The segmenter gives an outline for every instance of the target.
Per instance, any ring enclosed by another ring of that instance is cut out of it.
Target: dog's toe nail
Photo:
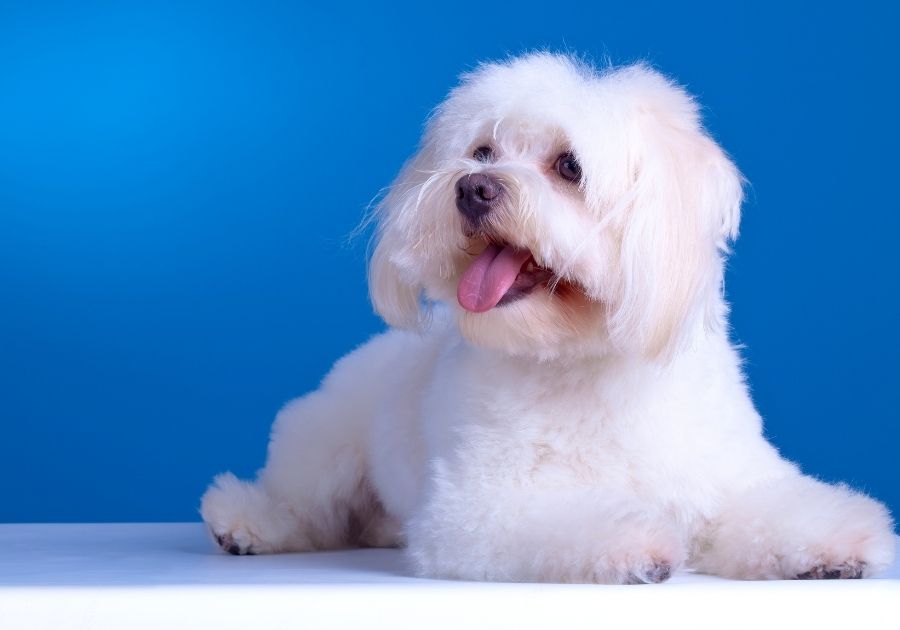
[[[659,562],[653,564],[649,567],[631,575],[631,577],[628,581],[629,584],[645,584],[650,583],[654,584],[663,582],[670,578],[672,573],[672,567],[669,563],[663,562]]]
[[[224,534],[214,534],[214,538],[221,549],[233,555],[242,555],[242,551],[240,545],[235,542],[231,534],[226,533]]]
[[[238,542],[236,542],[233,535],[229,533],[219,534],[212,532],[213,537],[220,548],[226,552],[233,555],[256,555],[251,546],[242,547]]]
[[[848,563],[840,566],[837,570],[839,574],[837,577],[841,579],[860,579],[863,575],[865,563],[857,563]]]
[[[667,580],[671,577],[672,569],[671,565],[667,563],[658,563],[653,566],[646,574],[647,581],[653,583],[660,583]]]
[[[805,580],[816,579],[860,579],[863,575],[865,564],[863,563],[850,562],[838,565],[819,565],[814,567],[808,571],[798,574],[795,579]]]

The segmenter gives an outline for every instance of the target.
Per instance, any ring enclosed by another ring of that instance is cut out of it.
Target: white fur
[[[422,575],[485,580],[607,582],[660,581],[682,565],[741,579],[870,575],[890,565],[894,544],[890,517],[882,505],[860,494],[805,477],[766,441],[742,373],[738,354],[728,341],[727,308],[722,295],[723,257],[737,232],[743,181],[733,164],[702,128],[696,103],[685,91],[645,65],[599,71],[562,55],[536,54],[482,67],[465,77],[431,118],[419,152],[404,168],[378,210],[378,241],[370,266],[371,295],[376,308],[395,329],[377,337],[338,362],[319,390],[290,403],[276,418],[266,466],[253,485],[220,475],[202,500],[202,515],[222,544],[238,554],[317,549],[357,544],[404,545],[415,571]],[[459,176],[476,172],[489,173],[503,181],[507,197],[490,219],[490,232],[532,252],[537,261],[575,289],[567,298],[553,286],[484,313],[468,313],[456,304],[456,285],[472,255],[452,189]],[[551,164],[565,150],[574,152],[584,171],[579,186],[560,179]],[[497,160],[486,165],[471,158],[474,147],[494,146]]]

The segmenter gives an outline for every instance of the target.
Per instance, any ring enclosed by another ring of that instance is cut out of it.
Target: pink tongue
[[[457,294],[459,304],[469,312],[483,312],[494,308],[514,283],[522,267],[531,255],[527,249],[517,250],[508,246],[502,247],[491,244],[474,260],[460,278]]]

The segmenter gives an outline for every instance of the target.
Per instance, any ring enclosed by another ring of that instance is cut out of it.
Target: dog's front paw
[[[858,579],[875,575],[891,563],[894,550],[894,542],[892,532],[884,526],[862,518],[857,521],[844,523],[832,523],[817,538],[817,532],[808,532],[809,540],[803,544],[785,545],[777,552],[776,568],[773,572],[775,577],[804,580],[839,579]]]
[[[627,583],[632,584],[652,584],[661,583],[669,579],[674,571],[672,563],[666,560],[650,560],[646,565],[631,571]]]
[[[593,566],[593,573],[588,581],[615,584],[657,584],[667,581],[683,564],[686,553],[683,542],[674,530],[660,530],[653,533],[652,538],[648,539],[645,535],[634,541],[620,540],[628,546],[610,548]],[[622,535],[627,539],[627,533]]]
[[[844,486],[831,486],[806,477],[795,477],[757,488],[734,498],[716,520],[709,538],[693,565],[699,570],[741,579],[851,579],[869,577],[887,568],[893,560],[895,543],[890,516],[881,504]]]
[[[234,555],[251,555],[277,552],[283,550],[287,542],[296,531],[295,521],[288,510],[275,504],[262,488],[255,484],[241,481],[229,473],[216,476],[212,485],[203,497],[201,503],[201,514],[215,542],[225,551]]]
[[[817,565],[811,569],[795,576],[795,579],[804,580],[827,579],[857,579],[862,578],[866,567],[866,562],[851,561],[836,565]]]
[[[653,515],[642,512],[631,512],[604,524],[601,540],[600,554],[595,563],[594,577],[591,581],[616,584],[658,584],[666,581],[686,562],[687,550],[684,535],[676,525],[663,515]]]
[[[857,579],[871,576],[886,568],[892,561],[895,543],[889,517],[883,506],[869,498],[841,486],[817,488],[819,495],[811,493],[799,500],[808,503],[809,512],[785,514],[782,523],[773,523],[772,536],[772,550],[777,563],[773,576],[788,579]]]
[[[214,529],[210,528],[210,532],[214,539],[221,549],[233,555],[255,555],[256,553],[253,546],[253,542],[246,532],[238,529],[232,532],[217,533]]]

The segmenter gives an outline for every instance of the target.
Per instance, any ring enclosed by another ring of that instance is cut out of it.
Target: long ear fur
[[[697,106],[690,96],[656,72],[642,65],[621,70],[623,82],[633,90],[628,136],[629,155],[627,162],[633,170],[633,203],[622,226],[619,277],[622,281],[610,314],[610,334],[621,346],[636,343],[645,356],[666,357],[687,343],[693,332],[723,326],[725,312],[722,295],[723,261],[730,240],[736,237],[742,196],[742,178],[731,161],[702,128]]]
[[[423,321],[422,294],[423,289],[420,279],[412,272],[420,267],[418,262],[410,259],[408,244],[411,235],[420,219],[416,216],[417,204],[415,200],[427,178],[423,169],[424,156],[427,152],[427,145],[404,166],[391,186],[388,193],[376,209],[377,230],[375,236],[376,244],[368,266],[368,278],[370,298],[376,311],[390,326],[405,329],[417,329]]]
[[[412,280],[405,277],[401,269],[392,257],[392,252],[397,250],[394,236],[389,229],[380,229],[377,237],[378,241],[369,263],[368,278],[370,297],[377,313],[392,327],[407,329],[417,329],[421,319],[421,288]]]

